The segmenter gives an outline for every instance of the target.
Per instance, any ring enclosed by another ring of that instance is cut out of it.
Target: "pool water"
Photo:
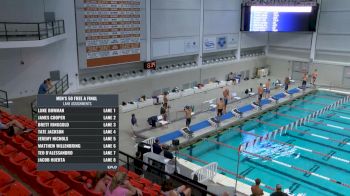
[[[262,136],[283,126],[293,122],[329,105],[344,97],[343,95],[320,91],[315,93],[293,101],[274,110],[265,113],[257,118],[251,119],[238,126],[232,127],[223,132],[219,135],[214,136],[188,147],[184,148],[180,152],[197,158],[206,162],[218,162],[219,167],[234,173],[237,173],[250,179],[260,178],[264,184],[274,188],[276,184],[281,184],[284,189],[289,189],[290,194],[314,196],[335,195],[350,195],[350,188],[346,186],[350,184],[350,164],[346,161],[350,160],[350,103],[345,103],[338,108],[330,110],[309,122],[292,130],[288,130],[286,134],[277,135],[274,141],[258,141],[253,147],[251,146],[245,150],[250,153],[241,152],[238,158],[239,152],[229,146],[237,148],[241,144],[255,139],[256,135]],[[200,165],[204,165],[203,163],[196,161],[185,156],[181,157]],[[217,170],[222,174],[235,179],[235,175]],[[238,180],[249,185],[253,183],[244,179]],[[261,157],[270,158],[279,162],[277,163],[267,160]],[[338,183],[330,181],[329,178],[347,185],[344,186]],[[313,172],[317,176],[300,171],[301,170]],[[264,191],[271,193],[270,189],[263,187]],[[284,166],[284,164],[293,165],[293,168]],[[238,159],[240,163],[237,171],[237,167]],[[328,140],[324,138],[330,138],[333,140]],[[285,143],[292,144],[287,146]],[[252,134],[246,134],[247,131]],[[338,127],[344,128],[343,130]]]

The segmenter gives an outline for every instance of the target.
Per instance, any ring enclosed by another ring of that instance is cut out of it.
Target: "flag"
[[[275,130],[273,133],[272,131],[272,136],[275,140],[276,135],[277,135]]]
[[[266,134],[265,136],[265,140],[268,140],[269,138],[269,134]]]
[[[239,145],[238,150],[240,152],[242,152],[242,145]]]
[[[249,142],[246,142],[245,148],[246,150],[249,146]]]
[[[254,147],[257,141],[257,139],[254,139],[253,142],[253,147]]]
[[[259,142],[261,143],[264,139],[264,137],[262,136],[260,137],[259,138]]]

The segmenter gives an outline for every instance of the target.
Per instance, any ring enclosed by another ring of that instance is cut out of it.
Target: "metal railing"
[[[160,184],[166,180],[170,180],[173,184],[178,186],[182,185],[186,185],[186,186],[191,188],[192,192],[192,195],[200,195],[204,196],[211,195],[217,195],[208,191],[206,188],[206,186],[186,177],[178,174],[169,174],[167,173],[163,170],[153,165],[143,162],[143,166],[147,167],[147,171],[143,171],[146,178],[151,180],[152,182]],[[119,161],[123,166],[129,170],[131,170],[135,171],[135,169],[142,170],[142,168],[137,168],[134,164],[135,158],[125,152],[119,151]]]
[[[3,107],[9,108],[9,106],[8,95],[6,91],[0,90],[0,106]]]
[[[49,89],[48,94],[54,95],[55,94],[62,94],[66,92],[69,88],[69,78],[67,73],[66,75],[59,80],[53,87]],[[37,99],[36,99],[31,102],[32,119],[35,120],[37,115]]]
[[[64,34],[65,32],[65,25],[64,20],[58,20],[56,21],[45,22],[37,23],[32,23],[10,22],[0,22],[0,41],[19,41],[40,40],[45,39],[59,35]]]

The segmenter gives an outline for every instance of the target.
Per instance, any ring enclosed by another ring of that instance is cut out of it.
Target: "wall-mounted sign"
[[[223,49],[227,48],[227,44],[226,37],[218,37],[217,40],[217,49]]]
[[[204,45],[203,49],[206,50],[215,50],[216,48],[216,37],[207,37],[209,38],[205,38],[204,41],[203,45]]]

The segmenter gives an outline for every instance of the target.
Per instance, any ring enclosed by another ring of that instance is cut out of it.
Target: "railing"
[[[68,90],[69,86],[69,78],[67,73],[64,77],[63,77],[50,89],[49,90],[48,94],[62,94],[66,92]],[[37,113],[37,99],[36,99],[31,102],[32,118],[34,120],[36,119]]]
[[[0,105],[1,107],[5,107],[7,108],[9,107],[8,96],[7,92],[2,90],[0,90]]]
[[[52,37],[66,33],[65,32],[65,27],[64,20],[58,20],[56,21],[36,23],[31,23],[9,22],[0,22],[0,41],[18,41],[39,40],[46,39]]]
[[[198,179],[198,182],[202,183],[207,181],[209,180],[213,180],[213,179],[217,173],[218,162],[214,162],[212,163],[211,163],[202,167],[197,170],[193,171],[191,174],[192,179],[194,179],[195,174],[196,175]]]
[[[206,186],[186,177],[178,174],[169,174],[165,172],[165,171],[147,163],[143,163],[143,164],[146,168],[147,165],[147,171],[144,172],[145,177],[152,180],[152,181],[156,183],[161,184],[167,179],[170,180],[173,184],[177,186],[182,185],[186,185],[186,186],[191,188],[192,192],[192,195],[200,195],[204,196],[211,195],[217,195],[213,193],[208,191],[207,192]],[[121,151],[119,151],[119,159],[120,165],[126,166],[125,167],[129,170],[133,170],[137,169],[142,170],[142,168],[138,168],[133,164],[136,159],[128,154]]]

